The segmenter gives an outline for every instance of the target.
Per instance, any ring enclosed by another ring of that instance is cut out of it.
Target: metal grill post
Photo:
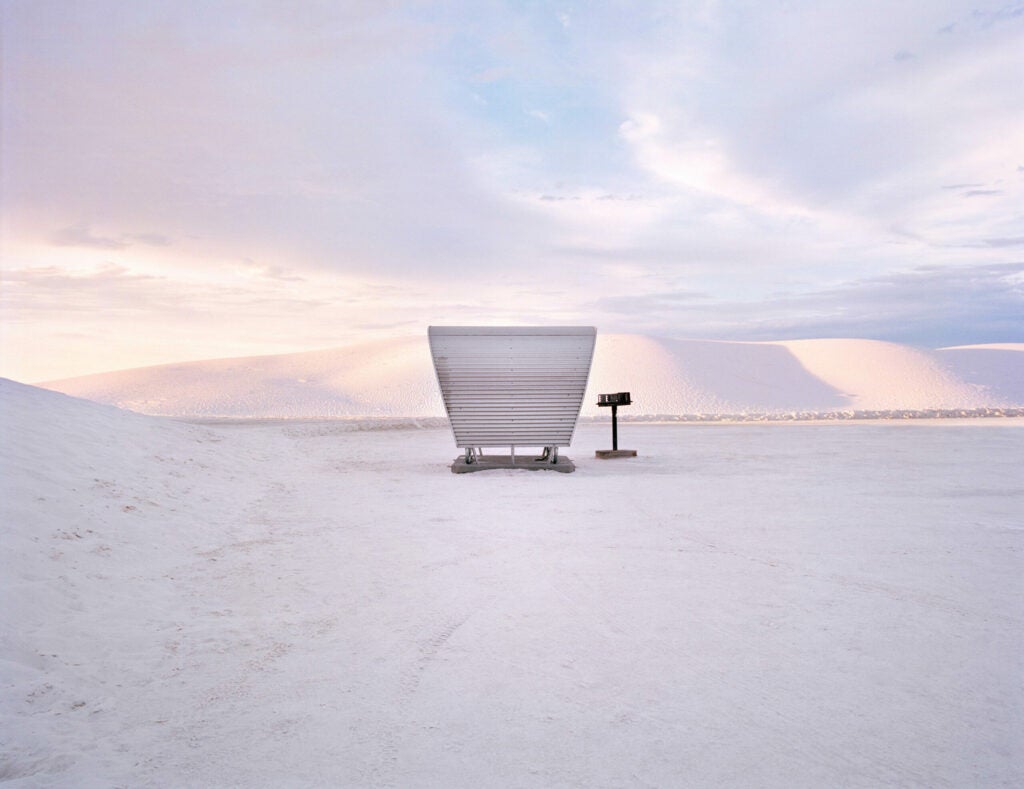
[[[595,455],[599,458],[634,457],[638,454],[635,450],[619,450],[618,443],[617,410],[619,405],[630,405],[632,401],[630,392],[618,392],[620,393],[599,394],[597,405],[601,407],[610,407],[612,416],[612,442],[613,446],[611,450],[597,450]]]

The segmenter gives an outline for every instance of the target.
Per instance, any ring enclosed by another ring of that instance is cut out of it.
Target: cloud
[[[75,225],[62,228],[50,233],[49,240],[54,246],[63,247],[76,247],[101,250],[124,250],[134,245],[142,245],[154,247],[162,247],[172,245],[170,239],[160,234],[151,232],[122,234],[115,237],[96,235],[86,224],[80,223]]]
[[[4,271],[3,278],[6,283],[30,287],[41,292],[64,292],[80,294],[108,288],[111,284],[116,283],[121,286],[131,286],[143,283],[152,283],[162,279],[150,275],[133,273],[123,266],[110,263],[97,266],[90,271],[74,274],[64,268],[56,266],[37,267]]]
[[[163,227],[193,260],[215,247],[227,257],[282,260],[282,270],[315,269],[416,279],[455,276],[485,279],[509,264],[544,271],[559,263],[558,250],[582,233],[582,214],[544,212],[521,195],[642,194],[662,198],[665,209],[732,219],[730,233],[760,234],[762,225],[809,219],[837,234],[884,236],[892,223],[929,240],[964,242],[971,227],[979,238],[1004,235],[1021,185],[988,195],[990,221],[949,222],[953,207],[902,172],[979,176],[977,184],[995,184],[994,152],[972,159],[971,146],[987,147],[985,129],[1011,128],[1013,89],[997,82],[1013,53],[1006,34],[972,20],[972,35],[942,47],[924,33],[950,21],[921,3],[888,14],[885,30],[864,30],[872,12],[833,6],[783,13],[758,7],[741,16],[715,4],[558,11],[487,6],[470,12],[453,8],[410,13],[406,7],[360,3],[295,12],[258,4],[229,14],[215,7],[157,2],[139,4],[107,25],[100,6],[71,9],[43,1],[8,10],[8,73],[8,115],[33,121],[13,124],[4,142],[5,192],[18,214],[16,225],[29,232],[42,214],[70,217],[55,242],[116,251],[159,239],[114,228]],[[671,249],[672,221],[631,226],[633,246]],[[590,200],[594,229],[632,223],[629,212],[598,211]],[[891,53],[912,52],[917,57],[894,68]],[[75,223],[85,214],[101,232]]]
[[[507,240],[542,238],[545,224],[478,180],[471,134],[444,106],[445,82],[422,57],[438,30],[396,9],[366,4],[359,13],[323,12],[319,28],[309,28],[296,16],[256,4],[229,14],[210,6],[154,2],[119,11],[112,27],[101,21],[101,5],[88,8],[43,2],[9,9],[5,14],[18,35],[5,35],[5,81],[18,87],[5,93],[5,116],[27,119],[4,128],[4,200],[17,208],[17,227],[28,231],[47,215],[95,217],[94,227],[175,227],[175,236],[209,239],[239,257],[288,256],[306,268],[417,277],[439,272],[476,276],[480,260],[509,259],[518,251]],[[51,237],[54,243],[119,251],[148,240],[143,234],[92,231],[74,220]]]
[[[691,291],[670,291],[670,292],[623,296],[610,296],[599,299],[591,305],[597,310],[626,317],[655,313],[674,312],[681,309],[695,308],[703,309],[710,296],[706,293]]]
[[[336,316],[342,309],[355,320],[375,314],[370,305],[361,306],[346,302],[346,296],[359,292],[359,283],[335,280],[311,285],[300,281],[245,277],[225,278],[212,282],[209,275],[149,274],[125,265],[107,263],[73,271],[57,265],[5,270],[0,291],[0,312],[4,317],[4,375],[29,382],[90,372],[193,359],[307,349],[317,336],[324,345],[340,345],[355,339],[349,328],[340,326]]]
[[[852,282],[840,287],[804,295],[783,303],[796,308],[805,315],[797,324],[805,338],[832,329],[842,332],[842,336],[860,336],[924,345],[960,342],[975,343],[1004,341],[1009,337],[1024,337],[1024,263],[961,268],[923,267],[907,272]],[[806,314],[818,310],[828,317],[816,318]]]
[[[983,240],[984,245],[989,247],[1000,248],[1024,246],[1024,236],[1019,237],[1009,238],[989,238]]]
[[[1024,103],[1008,77],[1019,62],[1019,22],[983,30],[972,24],[972,34],[950,41],[929,35],[949,10],[915,2],[896,9],[885,3],[864,6],[821,5],[786,14],[764,5],[738,15],[716,5],[710,24],[697,25],[681,11],[674,30],[675,55],[656,48],[640,58],[644,67],[628,72],[632,82],[623,87],[632,112],[622,131],[640,165],[661,180],[751,206],[765,212],[842,216],[849,225],[898,221],[929,237],[957,234],[962,228],[947,221],[959,208],[935,196],[930,185],[952,175],[992,183],[1005,176],[1016,153],[1010,140],[1024,132]],[[991,224],[1010,221],[1024,196],[1019,180],[988,208]],[[877,14],[886,18],[884,29],[868,28]],[[893,63],[892,51],[915,54]]]
[[[830,288],[780,295],[751,302],[725,302],[684,295],[674,305],[662,292],[602,299],[590,306],[609,315],[609,323],[621,330],[651,331],[660,325],[669,336],[754,341],[839,337],[876,339],[934,347],[952,344],[1000,342],[1024,336],[1024,262],[973,267],[921,267],[914,270],[846,282]]]
[[[130,233],[123,237],[130,242],[155,247],[164,247],[172,245],[171,239],[158,233],[146,232],[148,233]]]
[[[50,242],[57,246],[74,246],[105,250],[126,249],[130,245],[123,240],[95,235],[84,225],[61,228],[50,235]]]
[[[972,12],[972,16],[976,21],[980,27],[987,27],[992,25],[1010,22],[1024,17],[1024,4],[1012,2],[1004,5],[994,10],[976,9]]]
[[[257,262],[250,259],[245,259],[241,261],[243,266],[257,273],[262,277],[269,279],[278,280],[284,282],[302,282],[306,280],[303,277],[290,273],[280,265],[276,265]]]

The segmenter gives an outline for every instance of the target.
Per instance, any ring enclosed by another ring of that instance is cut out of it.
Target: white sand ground
[[[598,339],[584,416],[597,415],[597,392],[632,391],[634,402],[627,413],[632,417],[726,413],[830,412],[855,410],[983,409],[1024,406],[1024,343],[928,351],[890,343],[864,340],[813,340],[761,343],[666,340],[641,335],[601,335]],[[373,342],[349,347],[305,353],[192,362],[129,370],[48,382],[47,388],[145,413],[199,417],[444,417],[425,336]]]
[[[642,452],[634,461],[596,461],[592,450],[607,445],[606,425],[585,425],[570,452],[579,466],[575,475],[502,471],[456,476],[445,465],[456,453],[447,429],[355,431],[339,422],[197,426],[131,414],[0,380],[0,739],[0,778],[6,786],[715,787],[1024,786],[1024,431],[1021,420],[973,420],[968,424],[628,425],[621,440]]]

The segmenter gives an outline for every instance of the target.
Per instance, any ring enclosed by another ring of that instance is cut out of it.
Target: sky
[[[424,332],[432,324],[573,324],[666,337],[764,341],[824,337],[879,339],[925,347],[1024,340],[1024,1],[962,2],[939,0],[724,2],[258,2],[0,0],[0,375],[28,382],[173,361],[310,350]]]

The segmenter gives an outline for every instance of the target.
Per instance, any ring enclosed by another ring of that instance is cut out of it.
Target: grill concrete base
[[[546,470],[564,473],[572,473],[576,467],[570,458],[559,455],[557,463],[552,463],[548,460],[538,461],[528,456],[516,455],[514,464],[511,455],[486,455],[478,458],[472,464],[466,464],[464,456],[457,457],[451,466],[452,473],[468,473],[496,469],[527,470]]]
[[[637,457],[637,450],[598,450],[594,453],[596,458],[604,459],[608,459],[630,457]]]

